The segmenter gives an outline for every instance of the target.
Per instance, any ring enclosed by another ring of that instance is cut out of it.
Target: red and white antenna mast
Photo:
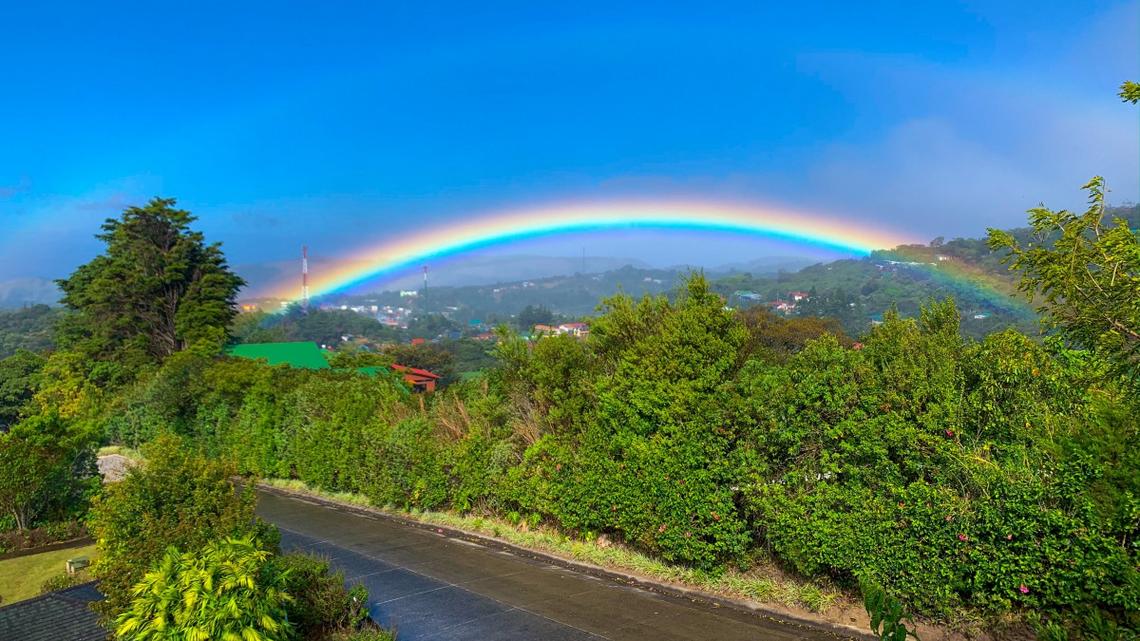
[[[307,309],[309,305],[308,263],[307,252],[307,246],[302,245],[302,278],[301,301],[303,308]]]

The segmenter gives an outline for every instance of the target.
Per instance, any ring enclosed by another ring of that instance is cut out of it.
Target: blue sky
[[[636,196],[757,200],[893,227],[925,237],[981,234],[985,227],[1020,225],[1029,206],[1081,206],[1079,186],[1094,174],[1106,175],[1115,202],[1140,200],[1140,113],[1113,96],[1121,80],[1140,79],[1140,2],[1044,2],[925,3],[611,3],[233,3],[5,3],[0,9],[0,214],[8,231],[0,240],[0,263],[6,276],[62,276],[99,249],[92,237],[102,219],[154,195],[172,196],[197,213],[210,239],[222,241],[234,264],[291,259],[303,242],[329,257],[413,229],[483,212],[562,202]],[[591,255],[627,255],[663,264],[728,262],[796,248],[610,236],[546,241],[501,251],[576,254],[587,241]]]

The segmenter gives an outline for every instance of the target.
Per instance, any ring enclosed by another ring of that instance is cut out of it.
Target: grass
[[[530,528],[514,525],[504,519],[485,516],[461,515],[449,512],[401,511],[390,507],[375,507],[364,495],[348,493],[332,493],[312,488],[300,480],[267,479],[262,482],[268,486],[310,494],[357,506],[376,509],[429,524],[434,524],[476,533],[522,547],[617,571],[697,589],[724,597],[797,608],[820,614],[848,600],[843,592],[834,587],[787,576],[771,563],[759,561],[746,571],[731,569],[717,575],[669,563],[616,543],[599,543],[599,539],[587,540],[575,539],[551,527]]]
[[[142,456],[137,450],[129,447],[118,445],[107,445],[98,449],[97,456],[119,455],[136,462],[144,460]]]
[[[0,561],[0,605],[5,605],[30,598],[39,594],[41,586],[46,580],[64,572],[67,559],[84,556],[91,560],[95,557],[95,544],[82,547],[53,551]]]

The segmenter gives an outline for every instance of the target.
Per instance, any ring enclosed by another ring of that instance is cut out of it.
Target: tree
[[[1119,94],[1120,98],[1125,102],[1129,102],[1133,104],[1140,103],[1140,83],[1129,81],[1125,81],[1121,86]]]
[[[46,360],[37,354],[21,349],[14,354],[0,361],[0,431],[4,431],[17,421],[25,407],[32,398],[37,386],[38,375]]]
[[[62,302],[76,312],[61,321],[61,343],[98,359],[116,361],[133,367],[157,362],[201,340],[220,346],[225,340],[227,327],[236,314],[235,298],[244,281],[230,271],[218,243],[207,245],[202,234],[189,228],[196,219],[189,211],[174,208],[175,200],[155,198],[144,207],[128,207],[118,219],[107,219],[97,237],[107,245],[105,253],[76,269],[69,278],[57,281],[64,294]]]
[[[1140,239],[1124,220],[1118,218],[1111,226],[1104,222],[1105,181],[1098,175],[1083,187],[1089,194],[1089,208],[1084,214],[1077,214],[1064,210],[1054,212],[1042,206],[1028,211],[1034,237],[1024,245],[1008,232],[990,229],[988,242],[992,249],[1009,251],[1006,261],[1011,269],[1021,273],[1020,290],[1042,301],[1038,308],[1047,324],[1075,343],[1100,352],[1113,363],[1117,371],[1135,377],[1140,367]]]
[[[23,530],[33,526],[37,519],[53,508],[65,513],[72,506],[83,501],[90,493],[95,476],[93,446],[95,440],[91,432],[67,423],[56,414],[33,416],[15,425],[9,432],[0,434],[0,508],[12,516],[18,529]]]
[[[146,573],[132,589],[133,598],[128,609],[116,618],[115,635],[122,641],[192,641],[212,639],[227,639],[251,641],[282,641],[293,638],[293,627],[288,619],[286,609],[294,598],[286,592],[287,573],[275,571],[271,552],[260,548],[254,539],[246,537],[211,542],[201,549],[184,552],[169,548],[156,568]]]
[[[238,493],[230,480],[235,471],[232,465],[209,459],[190,450],[188,442],[166,434],[144,449],[146,464],[131,469],[121,482],[108,486],[102,496],[96,499],[89,520],[89,530],[96,539],[100,554],[92,569],[100,583],[100,589],[107,597],[97,608],[113,618],[129,607],[133,597],[131,589],[171,546],[186,550],[200,549],[210,541],[232,536],[253,536],[263,541],[270,541],[276,532],[254,517],[255,496],[250,485]]]
[[[410,367],[428,370],[440,376],[442,385],[450,384],[455,379],[454,356],[449,352],[435,345],[417,344],[391,345],[384,349],[384,354],[398,364]]]
[[[529,305],[518,314],[517,323],[520,331],[528,332],[537,324],[551,324],[554,319],[553,313],[548,309],[542,306]]]

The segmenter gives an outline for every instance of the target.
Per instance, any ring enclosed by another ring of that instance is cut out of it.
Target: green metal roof
[[[315,342],[248,343],[231,346],[226,351],[228,355],[241,358],[266,360],[270,365],[284,364],[295,368],[312,369],[328,369],[330,366],[322,351]]]

